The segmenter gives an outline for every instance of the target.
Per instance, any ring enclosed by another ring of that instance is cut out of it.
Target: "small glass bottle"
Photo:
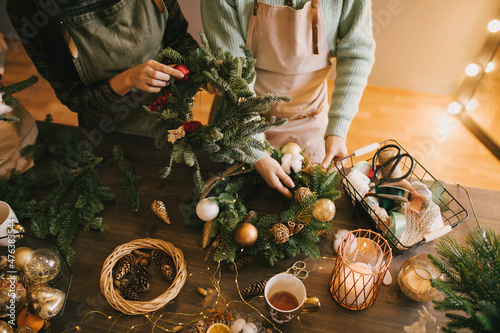
[[[440,277],[441,273],[437,267],[433,265],[427,254],[420,254],[422,255],[417,255],[410,258],[403,263],[398,274],[398,283],[402,292],[409,298],[415,301],[424,302],[430,301],[438,295],[438,290],[431,286],[431,279],[436,279]]]

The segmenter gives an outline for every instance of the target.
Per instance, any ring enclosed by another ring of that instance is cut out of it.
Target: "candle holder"
[[[424,302],[430,301],[436,297],[439,293],[431,284],[431,279],[440,279],[441,273],[437,267],[432,263],[427,254],[420,254],[410,258],[403,263],[398,274],[398,283],[401,290],[407,297],[415,301]]]
[[[392,260],[392,251],[390,246],[386,240],[379,234],[369,230],[359,229],[346,234],[343,238],[340,243],[336,262],[329,283],[330,291],[334,299],[343,307],[347,309],[356,311],[365,309],[373,304],[380,288],[384,276]]]

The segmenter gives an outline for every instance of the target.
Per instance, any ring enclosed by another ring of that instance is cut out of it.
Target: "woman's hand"
[[[339,160],[347,156],[348,153],[346,145],[345,140],[338,136],[332,135],[325,138],[325,143],[326,155],[322,163],[322,168],[327,168],[333,160],[335,163]]]
[[[119,74],[110,80],[110,85],[116,93],[123,95],[129,92],[134,87],[150,93],[156,93],[169,84],[169,81],[172,76],[179,78],[183,78],[184,74],[178,70],[154,60],[149,60],[144,63],[129,69]]]
[[[269,156],[266,156],[261,158],[255,163],[254,167],[261,176],[266,182],[268,186],[278,191],[282,194],[289,199],[293,198],[291,191],[286,187],[292,188],[295,186],[292,180],[284,171],[276,160]],[[283,186],[286,185],[287,187]]]

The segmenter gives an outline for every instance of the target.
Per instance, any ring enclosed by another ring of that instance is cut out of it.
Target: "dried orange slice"
[[[225,324],[221,323],[215,323],[211,325],[210,325],[207,330],[206,333],[231,333],[231,331],[230,327]]]

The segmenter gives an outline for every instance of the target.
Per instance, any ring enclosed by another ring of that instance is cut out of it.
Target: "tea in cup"
[[[285,273],[274,275],[267,283],[264,292],[267,307],[272,318],[275,322],[280,324],[288,322],[296,316],[302,313],[309,313],[318,311],[321,305],[319,299],[315,297],[308,297],[306,293],[306,289],[302,281],[293,275]],[[304,307],[305,303],[312,306]]]

